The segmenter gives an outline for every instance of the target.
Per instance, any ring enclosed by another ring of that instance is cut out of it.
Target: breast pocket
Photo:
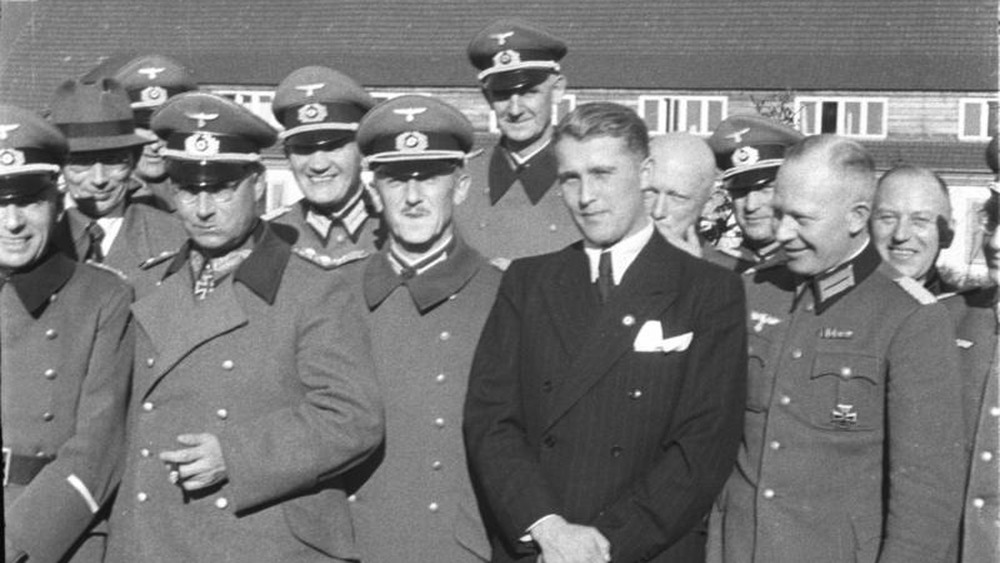
[[[882,425],[884,405],[884,382],[877,358],[858,354],[819,352],[816,356],[810,378],[811,419],[816,426],[839,431],[866,431],[878,428]]]
[[[768,369],[772,356],[772,342],[752,332],[748,337],[748,364],[747,409],[757,413],[765,411],[769,402],[773,384],[773,378]]]

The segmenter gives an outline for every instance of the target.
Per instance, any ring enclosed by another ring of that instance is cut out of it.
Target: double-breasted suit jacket
[[[159,269],[163,282],[158,290],[132,306],[137,324],[135,372],[125,473],[112,516],[109,562],[196,561],[214,562],[281,561],[312,562],[358,559],[341,473],[361,461],[382,439],[383,420],[368,340],[359,305],[342,274],[323,270],[298,256],[265,225],[250,255],[202,301],[195,298],[187,248]],[[218,437],[229,480],[187,495],[170,482],[157,453],[183,448],[175,439],[179,434],[205,432]]]
[[[468,166],[474,188],[469,190],[466,200],[455,209],[456,222],[466,240],[488,258],[512,259],[553,252],[579,239],[579,233],[561,197],[561,190],[556,184],[557,165],[551,144],[523,164],[516,165],[508,150],[498,143],[487,157],[473,159]]]
[[[956,341],[961,367],[966,436],[970,444],[970,466],[964,500],[960,547],[960,562],[965,563],[993,561],[1000,557],[1000,507],[998,503],[1000,492],[1000,449],[998,445],[998,432],[1000,428],[1000,400],[998,386],[997,347],[998,341],[997,287],[962,292],[942,299],[952,316],[956,329]]]
[[[9,483],[3,488],[5,534],[15,547],[26,552],[32,562],[74,561],[99,563],[104,555],[106,529],[90,529],[99,508],[109,499],[118,483],[123,452],[125,416],[132,367],[133,333],[129,309],[133,291],[113,274],[75,261],[54,251],[29,271],[15,274],[0,289],[0,383],[2,390],[3,447],[10,452]]]
[[[745,396],[746,344],[743,290],[737,275],[690,256],[654,233],[627,271],[609,301],[601,306],[589,277],[588,260],[580,243],[549,255],[514,261],[504,276],[498,297],[479,342],[471,374],[465,413],[465,433],[476,484],[485,492],[486,512],[496,524],[493,561],[534,561],[535,547],[521,540],[529,526],[548,514],[559,514],[572,523],[594,526],[610,541],[612,561],[697,561],[702,557],[703,541],[693,533],[733,467],[742,421],[741,406]],[[665,344],[690,337],[690,342],[669,352],[635,350],[638,333],[648,323],[660,323]]]
[[[168,252],[176,252],[187,238],[181,222],[174,216],[145,204],[126,202],[122,226],[104,259],[103,264],[120,272],[135,291],[137,300],[156,288],[156,271],[142,269],[141,265],[148,260]],[[74,208],[66,209],[57,243],[72,259],[81,260],[86,256],[90,241],[86,228],[92,220]]]
[[[375,255],[367,263],[357,285],[370,311],[368,316],[377,371],[386,409],[386,441],[381,449],[351,472],[350,480],[360,486],[350,504],[363,561],[383,563],[433,562],[438,563],[465,563],[489,560],[490,548],[470,480],[461,430],[462,410],[474,350],[499,286],[500,272],[458,238],[445,259],[409,280],[394,271],[386,250]]]

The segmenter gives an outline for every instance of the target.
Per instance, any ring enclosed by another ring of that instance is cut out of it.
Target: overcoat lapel
[[[246,324],[248,319],[237,297],[231,280],[219,285],[205,301],[197,302],[193,296],[189,271],[185,265],[185,270],[167,278],[158,290],[135,303],[132,307],[135,318],[149,338],[157,354],[153,369],[141,369],[136,372],[138,396],[144,397],[167,372],[195,348],[212,339]],[[138,363],[144,362],[145,358],[137,358]]]
[[[646,320],[659,319],[680,295],[679,280],[684,273],[676,271],[680,266],[669,259],[670,246],[655,232],[626,273],[620,286],[616,288],[611,298],[601,309],[596,321],[587,332],[582,345],[571,361],[569,376],[557,389],[547,413],[545,429],[549,428],[556,422],[599,381],[612,370],[615,363],[632,350],[635,337]],[[561,308],[569,308],[569,303],[562,303]]]

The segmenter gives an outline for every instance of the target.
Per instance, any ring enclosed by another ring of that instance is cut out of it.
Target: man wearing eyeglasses
[[[962,370],[963,407],[966,435],[970,441],[968,479],[965,491],[960,535],[958,562],[971,563],[996,560],[1000,543],[1000,485],[998,431],[1000,420],[999,372],[997,358],[998,333],[1000,329],[997,285],[1000,281],[1000,233],[997,228],[1000,211],[1000,195],[997,136],[987,148],[987,163],[994,175],[989,194],[980,213],[980,230],[982,234],[982,247],[989,275],[987,286],[964,291],[942,298],[955,323],[957,348]]]
[[[275,116],[286,128],[279,134],[293,176],[304,198],[290,206],[278,208],[264,216],[266,220],[294,228],[297,233],[296,246],[311,249],[319,256],[338,259],[346,255],[356,255],[357,251],[372,252],[383,243],[384,237],[373,201],[361,181],[361,156],[355,139],[358,123],[375,102],[357,82],[336,70],[320,66],[308,66],[292,72],[277,87],[272,107]]]
[[[153,141],[136,133],[133,114],[127,94],[118,81],[102,77],[95,82],[67,81],[58,88],[51,105],[51,119],[69,139],[70,156],[62,171],[66,185],[75,207],[66,210],[59,246],[75,259],[103,264],[121,274],[133,287],[138,298],[155,289],[155,282],[138,266],[145,260],[177,249],[186,237],[178,221],[166,213],[152,207],[130,201],[128,196],[133,173],[144,146]]]
[[[166,141],[167,172],[178,187],[175,203],[189,237],[178,253],[146,265],[162,286],[132,306],[138,329],[125,471],[112,517],[108,562],[245,561],[324,562],[357,559],[342,473],[362,460],[382,439],[383,421],[368,337],[360,306],[344,275],[299,255],[256,212],[256,202],[265,187],[260,151],[277,139],[271,126],[234,102],[207,93],[185,93],[171,100],[152,119],[153,130]]]

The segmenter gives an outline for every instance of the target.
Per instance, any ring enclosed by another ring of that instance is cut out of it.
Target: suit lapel
[[[107,262],[127,268],[135,268],[141,261],[155,255],[150,249],[145,222],[137,209],[137,204],[130,204],[126,206],[121,229],[116,237],[106,258]]]
[[[552,317],[552,322],[568,357],[576,356],[589,334],[595,314],[596,301],[592,285],[589,281],[589,267],[587,258],[580,244],[575,244],[560,254],[561,261],[554,267],[554,283],[543,285],[544,298]]]
[[[676,270],[681,266],[674,260],[670,260],[670,246],[656,233],[629,268],[622,281],[613,294],[611,300],[602,307],[595,323],[591,326],[571,362],[569,371],[571,375],[559,387],[548,409],[545,428],[549,428],[560,418],[612,369],[615,363],[632,350],[634,340],[643,323],[648,320],[660,319],[680,295],[679,280],[684,273]],[[561,319],[555,318],[557,325]]]
[[[246,324],[248,319],[236,295],[231,280],[219,285],[206,301],[197,302],[193,295],[189,273],[186,266],[184,270],[168,277],[158,290],[135,303],[132,307],[135,318],[147,335],[157,355],[153,369],[140,369],[136,375],[137,396],[145,396],[167,372],[195,348],[214,338]],[[144,366],[145,358],[137,358],[138,363]]]

